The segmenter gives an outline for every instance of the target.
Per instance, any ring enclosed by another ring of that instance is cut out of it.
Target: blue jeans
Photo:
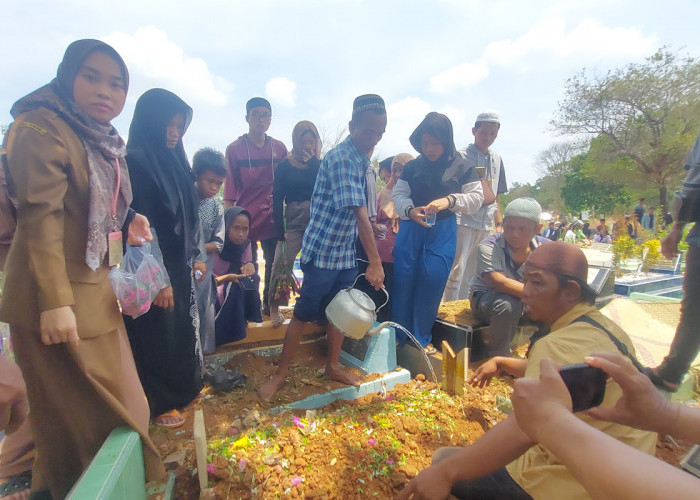
[[[456,249],[456,217],[452,214],[447,218],[438,220],[433,227],[426,228],[410,220],[402,222],[396,238],[394,250],[394,280],[392,289],[393,299],[393,319],[414,334],[424,348],[432,339],[432,328],[453,262]],[[404,343],[409,339],[400,330],[396,332],[397,341]]]

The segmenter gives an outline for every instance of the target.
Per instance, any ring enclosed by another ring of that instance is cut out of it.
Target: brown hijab
[[[394,220],[395,232],[398,232],[398,221],[399,217],[395,211],[392,196],[393,187],[384,186],[379,193],[379,206],[387,215],[389,217]],[[414,158],[413,156],[407,153],[399,153],[392,160],[391,167],[397,163],[403,166]]]
[[[304,120],[297,123],[294,128],[292,134],[292,141],[293,147],[287,159],[295,167],[304,169],[307,168],[306,162],[303,161],[303,149],[302,138],[305,133],[310,132],[317,138],[314,156],[320,159],[321,147],[321,140],[317,128],[312,122]]]

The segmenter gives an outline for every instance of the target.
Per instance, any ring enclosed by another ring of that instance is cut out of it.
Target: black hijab
[[[193,112],[191,107],[173,93],[163,89],[151,89],[143,94],[136,103],[133,120],[130,127],[127,148],[130,171],[134,171],[133,177],[150,177],[157,188],[157,192],[152,194],[159,197],[160,202],[170,215],[170,222],[164,220],[160,223],[171,224],[174,219],[173,231],[185,244],[185,255],[187,259],[193,255],[196,231],[199,231],[198,198],[194,186],[194,180],[181,138],[174,149],[168,149],[166,145],[166,130],[169,123],[176,114],[182,114],[185,119],[184,131],[190,125]],[[153,225],[158,226],[160,221],[154,219]]]
[[[228,234],[230,228],[233,224],[235,220],[239,215],[243,215],[247,216],[250,222],[251,217],[250,213],[242,207],[235,206],[227,209],[224,215],[225,228],[224,241],[224,245],[219,255],[221,259],[229,262],[228,273],[236,274],[240,274],[241,270],[241,259],[244,252],[250,243],[249,238],[240,244],[236,244],[229,239]]]
[[[406,164],[401,178],[408,182],[411,189],[411,198],[416,206],[424,206],[434,200],[451,194],[460,193],[463,185],[472,182],[478,182],[479,178],[474,168],[468,166],[466,162],[458,153],[454,144],[452,124],[446,115],[431,111],[424,119],[410,136],[409,140],[413,147],[421,154],[418,158]],[[434,137],[442,144],[444,151],[442,156],[434,162],[430,161],[422,152],[422,136],[426,133]],[[444,217],[450,214],[445,213]]]
[[[89,169],[89,182],[90,186],[88,216],[88,239],[86,247],[85,263],[95,271],[103,262],[107,249],[107,233],[116,230],[121,227],[126,217],[127,209],[132,200],[131,186],[126,163],[122,160],[126,152],[124,141],[113,126],[95,121],[89,116],[75,103],[73,93],[74,82],[86,59],[93,53],[99,51],[111,57],[120,67],[126,92],[129,80],[128,72],[124,61],[114,48],[101,41],[92,39],[83,39],[71,43],[67,48],[63,59],[58,68],[56,77],[52,81],[17,101],[11,109],[11,115],[15,118],[22,114],[42,107],[53,111],[65,121],[81,140],[85,148]],[[118,164],[121,172],[119,197],[117,201],[116,224],[111,216],[112,197],[116,187],[115,169]]]

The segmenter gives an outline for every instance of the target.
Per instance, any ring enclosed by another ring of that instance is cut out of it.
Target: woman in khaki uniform
[[[30,416],[37,452],[31,490],[63,499],[114,427],[127,425],[139,431],[143,440],[148,479],[159,479],[163,467],[148,434],[148,406],[137,375],[120,312],[108,278],[109,263],[119,259],[121,243],[108,246],[108,238],[118,238],[126,221],[132,196],[125,156],[124,142],[109,122],[123,110],[129,78],[124,62],[113,48],[97,40],[80,40],[69,45],[54,81],[16,102],[11,111],[15,120],[10,133],[7,156],[9,172],[17,200],[17,228],[8,257],[0,319],[10,324],[16,359],[24,374],[31,411]],[[129,231],[130,243],[138,236],[148,236],[148,220],[131,212]]]

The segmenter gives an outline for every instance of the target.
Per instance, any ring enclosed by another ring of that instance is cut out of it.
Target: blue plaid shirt
[[[332,270],[350,269],[356,267],[355,241],[358,235],[357,221],[352,207],[366,206],[365,189],[365,174],[370,162],[368,157],[360,154],[349,137],[328,153],[321,163],[311,200],[310,221],[304,234],[301,255],[301,263],[310,262],[317,267]]]

